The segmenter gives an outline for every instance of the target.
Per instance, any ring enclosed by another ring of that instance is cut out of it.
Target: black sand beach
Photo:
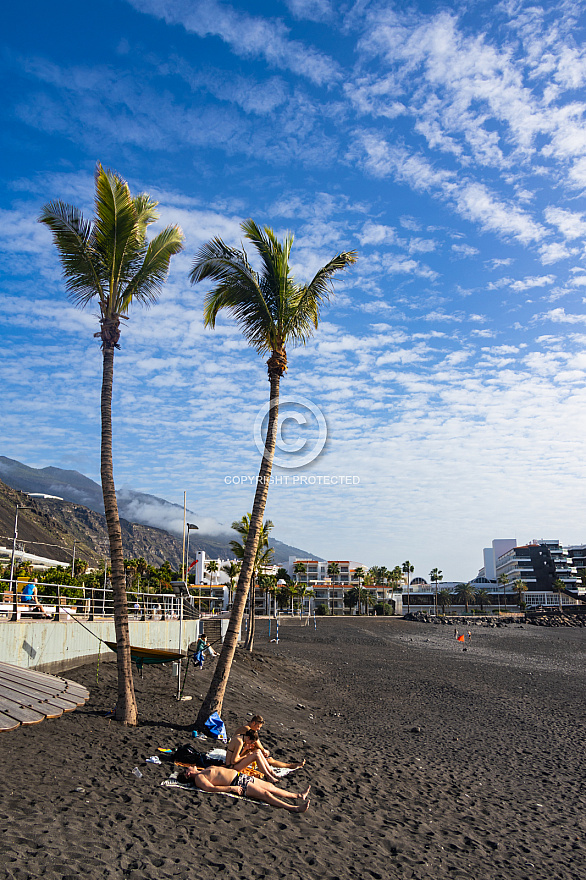
[[[307,758],[307,767],[287,777],[283,786],[296,789],[312,782],[312,803],[306,815],[296,815],[253,802],[160,787],[170,768],[144,763],[157,749],[191,742],[191,725],[212,672],[190,670],[185,690],[192,702],[175,701],[176,682],[168,668],[152,667],[135,680],[141,720],[137,729],[124,729],[104,715],[115,699],[115,665],[101,662],[97,683],[95,664],[65,674],[91,689],[90,702],[72,714],[3,735],[0,792],[1,863],[8,878],[131,878],[137,880],[176,878],[400,878],[506,880],[528,878],[586,879],[586,714],[586,629],[543,629],[517,625],[496,629],[476,627],[466,651],[454,640],[453,628],[379,618],[319,619],[317,631],[290,620],[281,626],[279,645],[267,641],[266,621],[259,621],[255,655],[238,654],[222,713],[230,733],[251,711],[264,714],[263,740],[276,757]],[[137,765],[144,776],[132,775]]]

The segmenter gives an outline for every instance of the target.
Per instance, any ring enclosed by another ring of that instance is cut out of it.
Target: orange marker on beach
[[[460,642],[464,642],[465,640],[465,635],[463,634],[459,636],[458,635],[457,640]]]

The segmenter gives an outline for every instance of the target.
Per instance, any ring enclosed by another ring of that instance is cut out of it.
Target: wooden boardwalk
[[[46,718],[56,718],[67,712],[73,711],[89,699],[89,691],[81,685],[66,679],[0,662],[0,731],[9,731],[18,727],[40,723]]]

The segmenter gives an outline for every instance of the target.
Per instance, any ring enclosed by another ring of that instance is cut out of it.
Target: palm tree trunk
[[[254,574],[249,592],[249,616],[247,640],[246,639],[245,650],[252,652],[253,650],[255,630],[255,580]]]
[[[113,379],[114,346],[105,343],[103,347],[103,377],[101,395],[101,420],[102,424],[101,445],[101,478],[104,504],[110,547],[111,574],[114,603],[114,614],[117,651],[118,693],[115,715],[116,719],[128,725],[136,725],[138,716],[132,674],[125,572],[122,540],[113,473],[111,404]]]
[[[277,435],[280,380],[281,372],[274,370],[269,372],[270,386],[270,405],[265,448],[261,464],[238,583],[236,588],[232,610],[228,627],[221,651],[208,692],[200,708],[196,721],[196,728],[203,731],[205,722],[213,712],[221,713],[226,688],[234,655],[239,638],[246,600],[249,590],[267,498]]]

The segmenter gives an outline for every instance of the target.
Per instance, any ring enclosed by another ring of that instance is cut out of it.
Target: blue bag
[[[228,741],[225,724],[216,711],[206,720],[205,727],[209,730],[210,736],[225,743]]]

